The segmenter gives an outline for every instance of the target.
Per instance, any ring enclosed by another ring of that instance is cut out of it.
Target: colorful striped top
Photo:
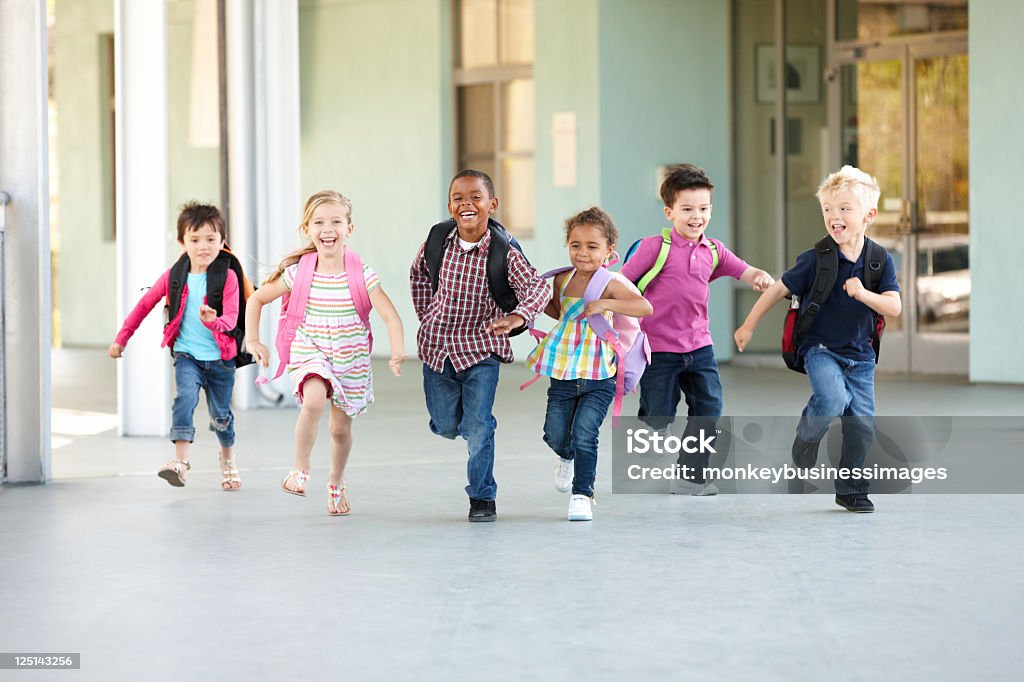
[[[601,341],[591,328],[583,312],[585,305],[583,298],[567,297],[563,293],[575,273],[574,269],[560,287],[560,317],[557,324],[531,353],[526,360],[526,365],[538,374],[560,380],[583,379],[605,379],[615,376],[615,355],[612,347]]]
[[[296,395],[300,396],[300,384],[310,375],[320,376],[330,384],[332,403],[351,417],[364,412],[373,397],[368,333],[359,317],[352,299],[346,273],[334,274],[314,272],[306,305],[304,318],[291,345],[288,369],[296,385]],[[380,286],[379,276],[364,263],[363,272],[367,290],[371,292]],[[292,265],[283,272],[283,279],[288,289],[292,287],[297,265]]]

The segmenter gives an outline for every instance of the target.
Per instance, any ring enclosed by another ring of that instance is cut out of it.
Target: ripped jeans
[[[232,447],[235,439],[234,420],[230,405],[234,383],[235,359],[206,361],[197,360],[187,353],[174,352],[174,363],[176,391],[172,409],[172,424],[169,435],[171,441],[185,440],[193,443],[195,433],[193,414],[198,404],[200,387],[205,390],[211,423],[209,427],[216,435],[222,447]]]

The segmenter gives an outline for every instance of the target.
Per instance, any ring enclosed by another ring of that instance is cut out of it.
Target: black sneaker
[[[814,466],[817,460],[820,441],[806,441],[797,436],[794,441],[792,447],[792,460],[795,466],[801,468],[809,468]]]
[[[492,522],[496,520],[496,505],[494,500],[481,500],[470,498],[470,509],[468,519],[471,522]]]
[[[852,495],[840,495],[836,494],[835,503],[850,512],[861,513],[872,513],[875,507],[866,494]]]

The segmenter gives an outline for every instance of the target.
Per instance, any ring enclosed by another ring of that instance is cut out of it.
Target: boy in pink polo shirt
[[[722,388],[712,345],[708,318],[709,282],[726,275],[747,284],[757,291],[767,290],[775,281],[766,271],[750,266],[717,240],[709,239],[705,234],[712,213],[711,196],[713,186],[703,170],[689,163],[671,168],[659,192],[665,204],[665,215],[672,224],[671,239],[665,264],[642,292],[654,308],[654,314],[641,320],[641,327],[648,337],[652,353],[652,361],[640,380],[640,404],[638,417],[655,430],[665,430],[674,420],[681,395],[685,395],[688,411],[686,436],[713,433],[722,411]],[[703,472],[708,463],[708,453],[680,454],[679,464],[685,466],[686,480],[673,480],[670,491],[677,494],[715,495],[718,488],[705,480]],[[632,281],[638,282],[656,265],[663,242],[661,234],[644,239],[620,272]]]

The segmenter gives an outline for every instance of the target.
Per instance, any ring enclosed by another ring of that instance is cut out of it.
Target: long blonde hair
[[[303,213],[303,219],[298,228],[299,233],[306,238],[306,243],[302,246],[291,252],[282,259],[275,272],[270,275],[262,284],[267,284],[275,281],[281,277],[285,269],[299,261],[305,254],[315,252],[316,247],[308,237],[307,228],[316,209],[320,206],[327,203],[335,203],[344,207],[350,224],[352,223],[352,205],[350,200],[338,192],[331,190],[322,190],[311,195],[306,201]]]

